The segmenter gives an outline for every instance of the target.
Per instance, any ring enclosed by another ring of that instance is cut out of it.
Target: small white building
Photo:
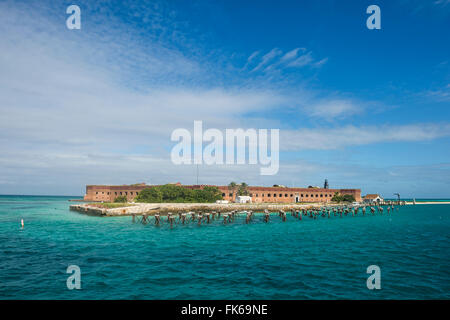
[[[219,204],[227,204],[230,202],[227,200],[216,200],[216,203]]]
[[[373,204],[378,204],[384,202],[384,199],[380,196],[377,194],[368,194],[364,197],[363,201],[364,203]]]
[[[249,196],[237,196],[235,200],[235,203],[252,203],[252,198]]]

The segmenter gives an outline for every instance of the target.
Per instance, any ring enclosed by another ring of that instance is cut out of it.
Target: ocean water
[[[404,206],[390,215],[364,215],[311,219],[305,217],[300,221],[288,215],[287,222],[281,222],[279,216],[272,216],[269,224],[264,224],[259,216],[248,226],[241,219],[227,226],[216,222],[210,225],[177,225],[171,230],[167,224],[160,227],[131,222],[131,217],[93,217],[69,211],[68,197],[0,196],[0,299],[450,299],[450,205],[428,205]],[[68,290],[66,284],[67,276],[66,270],[69,265],[78,265],[81,270],[81,290]],[[369,265],[378,265],[381,269],[381,290],[369,290],[366,285],[367,275],[366,270]],[[25,226],[22,230],[19,224],[23,217]]]

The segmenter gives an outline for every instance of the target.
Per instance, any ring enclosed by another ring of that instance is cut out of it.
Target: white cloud
[[[319,102],[310,106],[305,108],[305,112],[314,117],[329,119],[339,119],[351,116],[357,114],[361,113],[363,110],[363,106],[359,105],[354,102],[349,100],[339,99],[332,100],[320,101]]]
[[[0,141],[2,148],[0,155],[0,192],[39,193],[42,189],[68,193],[89,183],[130,183],[144,180],[155,184],[173,181],[174,177],[184,183],[193,183],[196,169],[172,165],[169,159],[170,135],[173,129],[181,127],[191,129],[194,120],[203,120],[206,127],[225,128],[247,128],[253,124],[260,128],[281,128],[281,147],[286,150],[329,149],[365,144],[394,141],[419,141],[448,135],[448,125],[425,125],[386,127],[344,127],[336,129],[315,129],[283,130],[283,119],[276,116],[278,110],[285,107],[300,108],[300,102],[309,101],[312,107],[305,114],[321,118],[330,116],[338,118],[355,113],[355,102],[337,99],[317,101],[311,91],[299,86],[289,87],[266,86],[267,82],[249,81],[237,81],[230,85],[224,85],[220,78],[224,70],[214,64],[214,57],[205,57],[195,49],[189,56],[175,45],[167,45],[165,39],[152,36],[146,39],[113,19],[114,31],[107,28],[112,26],[100,18],[95,26],[84,23],[80,31],[68,31],[62,20],[42,15],[48,8],[43,9],[23,7],[12,2],[1,2],[0,7]],[[321,65],[326,62],[327,57],[317,61],[306,49],[297,48],[284,53],[275,47],[264,55],[254,51],[247,61],[263,70],[270,66],[282,68]],[[253,184],[273,184],[273,177],[267,180],[259,176],[259,166],[203,167],[203,183],[225,183],[243,178]],[[165,16],[160,16],[150,8],[135,18],[151,21],[151,26],[169,35],[171,41],[189,46],[189,41],[179,32],[164,25]],[[281,163],[280,173],[276,178],[288,185],[293,176],[318,173],[321,169],[317,164]],[[309,182],[297,180],[292,184],[303,185]],[[25,184],[30,188],[20,191],[20,187]],[[265,118],[265,112],[272,115]]]
[[[267,65],[269,61],[273,60],[276,57],[282,54],[282,51],[277,48],[273,48],[273,49],[262,57],[260,62],[259,63],[252,71],[256,71]]]
[[[324,65],[324,64],[328,62],[328,58],[324,58],[314,63],[315,68],[316,67],[320,67]]]
[[[152,51],[146,52],[134,38],[127,35],[116,35],[116,41],[111,45],[100,45],[102,34],[89,33],[89,38],[69,37],[64,23],[58,28],[40,15],[27,19],[29,12],[1,4],[6,7],[0,10],[0,28],[2,35],[0,46],[0,102],[2,137],[8,148],[19,148],[33,144],[43,149],[52,146],[92,150],[111,147],[122,150],[123,146],[169,144],[170,132],[175,128],[192,126],[193,121],[199,119],[204,120],[208,126],[220,127],[242,125],[242,116],[248,112],[273,108],[289,98],[271,90],[254,88],[241,88],[196,84],[204,78],[208,81],[210,69],[193,58],[188,58],[175,49],[168,49],[155,42]],[[134,61],[127,66],[128,59],[120,59],[119,69],[102,61],[114,58],[108,54],[129,56],[131,47]],[[148,81],[128,82],[129,72],[136,69],[135,64],[139,65],[135,75]],[[192,79],[193,84],[189,85],[182,79]],[[40,31],[35,31],[34,23],[41,26]],[[20,19],[24,24],[16,24]]]
[[[248,58],[247,61],[248,63],[252,62],[255,57],[259,55],[260,52],[258,51],[253,52]]]
[[[296,57],[299,50],[305,51],[307,49],[303,48],[296,48],[286,53],[280,60],[280,61],[284,62],[292,59]]]
[[[180,127],[192,130],[193,120],[203,120],[206,127],[225,128],[246,127],[251,122],[243,116],[251,112],[274,109],[292,99],[289,95],[255,85],[251,87],[220,86],[207,83],[214,75],[208,65],[201,63],[194,57],[187,57],[174,48],[168,49],[156,42],[152,51],[146,51],[132,36],[117,34],[113,44],[102,44],[103,34],[90,33],[86,39],[81,33],[71,37],[63,24],[60,29],[39,15],[27,20],[27,11],[21,11],[14,7],[4,9],[0,3],[0,31],[4,31],[0,45],[0,119],[2,152],[0,158],[1,193],[81,193],[85,183],[130,183],[143,180],[153,183],[173,181],[174,177],[185,183],[194,183],[195,174],[184,166],[175,166],[170,162],[171,131]],[[237,167],[207,168],[209,183],[226,183],[230,176],[241,177],[246,173],[259,176],[259,166],[235,166]],[[35,31],[34,24],[41,25],[40,31]],[[23,24],[17,24],[19,17],[25,19]],[[137,79],[130,79],[130,74],[135,74]],[[127,61],[132,54],[134,61]],[[115,61],[112,65],[104,61]]]
[[[293,67],[302,67],[310,64],[313,62],[312,53],[310,52],[307,53],[298,57],[294,60],[289,63],[288,66]]]
[[[263,70],[265,72],[277,70],[281,70],[285,68],[300,68],[308,66],[311,67],[318,68],[325,64],[328,60],[328,58],[323,58],[320,60],[315,60],[311,51],[307,51],[306,48],[296,48],[289,51],[283,54],[283,51],[277,48],[274,48],[261,57],[258,64],[250,71],[254,72],[259,70]],[[247,60],[247,62],[244,68],[245,68],[249,65],[251,61],[255,61],[258,59],[256,57],[259,52],[254,52]]]
[[[439,6],[445,7],[446,6],[450,4],[450,0],[435,0],[433,3],[434,5]]]
[[[284,150],[293,151],[313,149],[318,150],[324,150],[337,149],[347,147],[380,143],[425,141],[450,136],[450,123],[443,123],[441,124],[424,124],[402,125],[360,126],[362,127],[350,126],[328,129],[312,129],[284,130],[280,132],[282,142],[279,146]]]
[[[436,100],[437,101],[443,102],[447,102],[450,101],[450,84],[447,84],[445,87],[434,90],[429,90],[424,93],[424,95],[432,98]]]

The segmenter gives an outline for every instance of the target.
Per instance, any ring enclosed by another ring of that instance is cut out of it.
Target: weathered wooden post
[[[264,222],[268,223],[269,222],[270,214],[268,210],[266,208],[264,211]]]

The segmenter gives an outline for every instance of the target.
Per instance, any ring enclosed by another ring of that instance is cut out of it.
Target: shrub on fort
[[[162,201],[162,194],[158,187],[155,187],[151,188],[146,188],[141,191],[135,199],[136,202],[157,203],[163,202]]]
[[[88,205],[95,207],[112,209],[117,208],[121,208],[125,207],[134,206],[134,204],[124,203],[91,203]]]
[[[214,202],[217,200],[222,200],[222,196],[220,191],[217,187],[209,186],[205,186],[203,189],[199,190],[192,190],[196,192],[195,193],[194,202]]]
[[[174,185],[163,185],[161,186],[156,186],[142,190],[136,198],[136,202],[158,203],[162,202],[171,203],[182,203],[186,202],[195,203],[200,203],[213,202],[222,199],[221,193],[217,187],[211,187],[207,186],[202,189],[194,190]]]
[[[123,195],[121,196],[119,196],[114,199],[114,202],[117,203],[126,203],[127,201],[127,197]]]
[[[248,196],[249,194],[248,188],[248,184],[247,184],[244,182],[242,182],[239,186],[238,191],[238,195],[241,196]]]
[[[343,202],[354,202],[356,200],[354,196],[352,195],[347,194],[343,196]]]
[[[339,202],[337,203],[344,202],[353,202],[355,201],[355,197],[352,195],[347,194],[345,195],[340,195],[339,193],[335,193],[335,194],[332,199],[332,201]]]

